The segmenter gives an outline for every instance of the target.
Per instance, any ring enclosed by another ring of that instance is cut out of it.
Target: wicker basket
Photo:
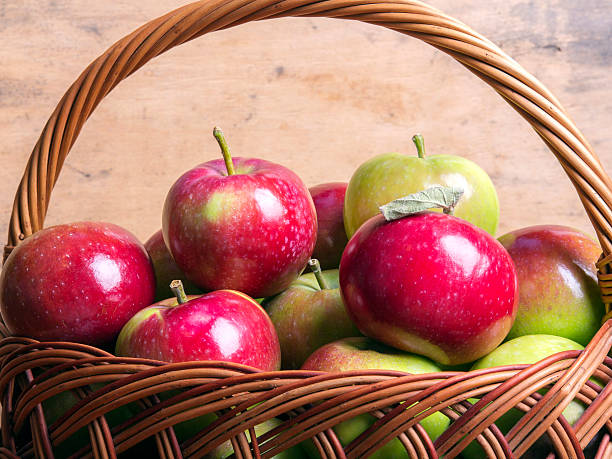
[[[582,458],[584,448],[595,438],[596,458],[612,458],[612,360],[607,355],[612,345],[612,320],[607,320],[584,352],[570,351],[557,354],[531,366],[522,365],[469,372],[447,372],[424,375],[410,375],[386,371],[357,371],[335,374],[299,371],[261,372],[239,365],[215,362],[193,362],[173,364],[148,360],[119,358],[92,347],[67,342],[41,343],[27,338],[7,337],[0,343],[2,360],[0,373],[2,457],[53,457],[53,450],[84,426],[90,441],[74,457],[113,457],[138,445],[152,445],[161,458],[200,457],[229,439],[238,458],[270,457],[311,437],[323,458],[364,458],[393,437],[398,437],[410,455],[417,458],[454,457],[470,442],[477,440],[490,458],[520,457],[541,435],[548,435],[553,450],[549,457]],[[117,84],[151,59],[176,46],[209,32],[251,21],[290,16],[310,16],[352,19],[383,26],[420,39],[450,55],[493,88],[529,122],[559,160],[576,189],[594,227],[604,254],[598,264],[600,287],[609,318],[612,289],[612,183],[591,148],[553,95],[494,44],[454,19],[418,1],[400,0],[205,0],[185,6],[152,21],[117,42],[87,68],[65,94],[44,129],[32,153],[15,198],[5,256],[20,241],[42,228],[49,198],[65,158],[85,122],[97,105]],[[379,418],[371,428],[343,449],[332,428],[341,421],[368,412]],[[41,403],[58,394],[70,392],[79,399],[66,414],[47,426]],[[214,411],[219,418],[202,431],[178,442],[174,425]],[[432,442],[418,421],[438,410],[454,421],[441,437]],[[493,422],[514,406],[527,413],[504,438]],[[560,412],[575,398],[589,406],[574,427],[569,425]],[[112,427],[107,415],[122,406],[137,406],[137,411]],[[255,439],[254,426],[274,417],[283,420],[279,426]],[[588,380],[591,375],[605,384],[604,389]],[[550,388],[543,397],[536,390]],[[481,399],[474,406],[468,399]]]

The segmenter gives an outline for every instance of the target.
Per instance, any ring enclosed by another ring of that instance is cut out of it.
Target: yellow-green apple
[[[205,290],[234,289],[256,298],[270,296],[283,290],[300,275],[314,249],[317,228],[316,213],[312,199],[305,185],[295,173],[280,165],[260,159],[232,158],[220,131],[216,128],[214,133],[222,148],[224,160],[214,160],[202,164],[182,175],[171,188],[165,200],[162,225],[164,240],[177,264],[194,283]]]
[[[364,337],[354,337],[339,340],[328,344],[315,351],[305,362],[301,369],[331,372],[338,372],[363,369],[375,369],[392,370],[415,374],[432,373],[441,371],[439,367],[427,358],[388,347],[371,339]],[[341,442],[345,446],[357,437],[375,422],[376,418],[370,414],[365,414],[343,422],[333,428]],[[421,424],[433,441],[447,428],[450,423],[449,419],[440,412],[436,412],[422,420]],[[400,440],[394,439],[380,449],[370,457],[377,459],[409,457]],[[313,450],[312,445],[308,450]]]
[[[144,244],[144,246],[150,256],[154,269],[156,280],[156,287],[155,300],[159,301],[173,297],[172,291],[169,286],[173,280],[181,280],[187,294],[199,294],[204,293],[197,286],[187,279],[184,273],[177,265],[165,244],[161,229],[149,238]]]
[[[315,260],[311,260],[311,266],[314,272],[302,275],[285,290],[265,303],[264,306],[272,321],[279,337],[283,369],[298,369],[310,354],[323,345],[342,338],[361,335],[359,331],[348,316],[341,298],[338,282],[338,270],[321,271]]]
[[[43,341],[71,341],[100,346],[112,343],[123,326],[133,315],[153,301],[155,289],[155,277],[150,259],[142,244],[130,232],[113,224],[97,222],[80,222],[60,225],[41,230],[25,240],[13,250],[4,264],[0,277],[0,310],[5,324],[13,335],[30,337]]]
[[[346,191],[348,184],[344,182],[332,182],[322,184],[309,188],[316,209],[318,225],[316,244],[313,252],[312,257],[319,260],[322,269],[329,269],[338,268],[342,253],[348,241],[344,225],[343,216],[344,200]]]
[[[414,135],[413,140],[417,146],[418,157],[397,153],[390,153],[377,156],[365,162],[353,173],[346,192],[344,210],[344,224],[349,239],[365,221],[378,213],[379,207],[393,200],[436,185],[464,189],[463,199],[456,205],[455,216],[465,219],[494,236],[499,216],[499,204],[494,186],[486,172],[473,162],[463,157],[451,155],[439,155],[425,156],[423,138],[419,135]]]
[[[257,302],[241,292],[226,290],[215,291],[191,299],[187,298],[179,280],[171,285],[177,296],[173,304],[168,301],[155,304],[139,312],[124,326],[117,340],[116,355],[153,359],[171,362],[202,360],[235,362],[264,370],[278,370],[280,366],[280,348],[277,334],[267,314]]]
[[[487,355],[473,364],[473,370],[509,365],[526,364],[532,364],[556,353],[572,350],[582,350],[583,346],[571,340],[561,337],[550,335],[540,334],[538,335],[526,335],[511,340],[504,343]],[[512,409],[498,419],[495,423],[503,433],[507,434],[523,415],[524,413],[518,409]],[[581,402],[574,400],[564,409],[563,414],[567,421],[573,425],[580,417],[586,408]],[[542,437],[529,451],[527,457],[539,458],[546,457],[550,451],[550,446]],[[480,445],[474,441],[461,453],[467,459],[473,459],[485,457],[484,451]],[[478,400],[472,400],[473,404]]]
[[[390,220],[379,214],[362,225],[349,242],[342,257],[339,276],[342,297],[350,317],[362,333],[396,348],[427,356],[440,364],[455,365],[476,360],[491,351],[501,343],[512,326],[518,297],[516,273],[510,256],[499,242],[483,230],[468,222],[450,215],[427,211],[408,214],[402,212],[402,206],[412,195],[383,207],[389,209],[396,205],[396,216],[385,213]]]
[[[555,225],[541,225],[519,229],[501,236],[499,240],[509,253],[513,260],[517,271],[519,291],[519,301],[516,319],[508,335],[509,339],[524,335],[537,334],[548,334],[562,336],[584,345],[588,343],[600,327],[602,318],[605,312],[598,285],[595,264],[601,253],[601,248],[592,240],[580,231],[568,227]]]

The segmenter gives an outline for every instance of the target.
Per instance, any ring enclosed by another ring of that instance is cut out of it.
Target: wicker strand
[[[66,389],[62,381],[75,381],[74,387],[86,387],[97,379],[91,375],[113,376],[114,382],[90,393],[48,429],[53,445],[65,441],[70,434],[121,406],[171,390],[179,389],[182,393],[162,402],[158,399],[145,410],[112,431],[112,442],[118,454],[139,442],[179,423],[206,413],[226,409],[225,414],[180,448],[187,457],[204,454],[228,438],[236,438],[236,445],[247,457],[253,446],[240,440],[240,434],[271,417],[290,415],[290,421],[257,439],[263,457],[271,457],[317,433],[328,433],[328,427],[356,414],[392,409],[382,416],[386,423],[405,416],[390,432],[390,437],[404,433],[417,453],[432,457],[443,452],[442,444],[456,445],[466,434],[459,429],[466,419],[485,419],[486,414],[464,406],[468,398],[477,398],[489,405],[506,395],[508,386],[527,385],[525,395],[562,379],[567,368],[587,359],[579,351],[568,351],[533,366],[500,367],[476,372],[401,376],[398,372],[366,371],[334,375],[309,372],[255,373],[245,367],[225,364],[226,370],[208,362],[192,362],[181,364],[153,363],[143,372],[141,359],[89,356],[72,360],[72,372],[62,370],[68,363],[60,364],[60,371],[47,371],[31,381],[14,403],[5,402],[3,414],[10,414],[10,419],[26,419],[46,399]],[[555,448],[574,457],[580,457],[578,449],[591,439],[584,434],[592,431],[593,417],[589,416],[573,431],[561,418],[551,424],[548,432]],[[434,445],[426,446],[409,410],[413,408],[424,417],[439,410],[455,420],[448,432],[436,442],[437,452],[431,454]],[[611,385],[603,389],[587,381],[576,396],[592,408],[597,430],[607,423],[609,430],[612,401],[608,395]],[[485,449],[498,457],[512,457],[503,437],[496,436],[490,418],[479,432],[486,443]],[[26,339],[17,350],[13,338],[0,342],[0,356],[5,345],[11,347],[11,354],[17,358],[30,354],[36,356],[41,352]],[[502,413],[511,404],[529,413],[545,398],[535,393],[518,402],[503,402]],[[327,457],[343,457],[333,436],[324,436],[319,442]],[[374,451],[390,438],[368,440],[368,446],[358,443],[346,457],[362,457],[358,451]],[[7,387],[21,374],[39,367],[48,357],[24,359],[20,373],[13,372]],[[612,359],[605,357],[598,365],[597,374],[605,384],[612,376]],[[427,404],[427,393],[439,395],[439,405]],[[86,353],[87,346],[72,345],[76,357]],[[412,408],[392,411],[398,401]],[[45,343],[44,347],[62,349],[62,342],[51,346]],[[4,436],[7,432],[10,422],[2,426]],[[528,374],[537,379],[530,382]],[[474,438],[477,431],[469,430]],[[34,395],[29,392],[41,388]],[[385,420],[392,413],[398,415]],[[453,406],[453,412],[444,406]]]

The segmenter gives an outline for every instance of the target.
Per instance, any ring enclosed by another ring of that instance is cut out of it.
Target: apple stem
[[[417,134],[412,137],[413,142],[416,146],[418,155],[418,157],[422,159],[425,158],[425,152],[424,139],[422,135],[421,134]]]
[[[179,305],[184,303],[188,301],[183,285],[181,280],[173,280],[170,284],[170,288],[176,297]]]
[[[317,281],[322,291],[330,288],[322,273],[320,265],[318,259],[309,259],[308,264],[314,274]]]
[[[217,141],[221,149],[225,163],[228,175],[234,175],[235,173],[234,167],[228,144],[227,143],[223,133],[217,126],[213,130],[213,134]]]

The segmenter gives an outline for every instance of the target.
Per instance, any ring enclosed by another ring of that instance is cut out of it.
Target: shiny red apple
[[[344,226],[343,213],[345,195],[348,183],[342,182],[332,182],[318,185],[310,188],[309,191],[312,197],[316,210],[318,225],[316,243],[312,257],[319,260],[322,269],[334,269],[339,267],[341,257],[348,240]]]
[[[187,298],[178,281],[175,285],[178,298],[157,303],[140,311],[124,326],[117,340],[116,355],[153,359],[172,362],[203,360],[233,362],[271,371],[280,369],[280,348],[277,334],[267,314],[257,302],[243,293],[229,290],[219,290],[200,296]]]
[[[508,337],[513,338],[525,335],[546,334],[562,336],[586,346],[599,329],[605,310],[598,285],[596,263],[601,253],[601,248],[584,233],[569,227],[554,225],[541,225],[519,229],[501,236],[499,240],[509,252],[514,262],[518,276],[519,300],[516,319]]]
[[[270,296],[283,290],[300,275],[314,249],[317,227],[315,208],[307,188],[296,174],[281,165],[259,159],[231,158],[224,141],[220,141],[225,159],[206,162],[187,172],[177,180],[168,193],[163,210],[163,237],[177,264],[194,283],[205,290],[234,289],[256,298]],[[216,138],[221,139],[220,131],[215,130]]]
[[[156,280],[156,288],[155,299],[157,302],[174,296],[169,286],[173,280],[181,280],[187,294],[199,294],[204,293],[197,286],[187,279],[184,273],[177,265],[165,244],[161,229],[150,237],[144,244],[153,264]]]
[[[154,301],[155,281],[152,264],[144,247],[130,232],[113,224],[93,222],[81,222],[55,226],[41,230],[25,240],[13,250],[4,264],[0,278],[0,309],[3,319],[12,335],[31,337],[43,341],[61,340],[78,342],[98,346],[109,344],[114,340],[125,323],[137,312]]]
[[[370,218],[352,237],[344,252],[340,267],[340,285],[344,303],[352,319],[364,334],[396,348],[427,356],[442,364],[453,365],[472,361],[488,353],[503,341],[511,327],[516,313],[517,295],[517,278],[511,258],[501,244],[484,231],[464,220],[449,215],[430,212],[422,212],[389,222],[381,215]]]

